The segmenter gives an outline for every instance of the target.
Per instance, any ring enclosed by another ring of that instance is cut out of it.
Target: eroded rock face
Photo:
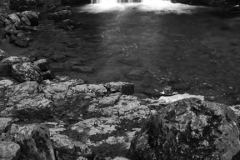
[[[233,156],[239,152],[240,144],[239,137],[239,133],[236,116],[231,109],[224,105],[202,101],[198,99],[186,99],[169,104],[165,107],[154,114],[148,122],[136,136],[132,142],[131,149],[132,155],[137,159],[146,160],[161,159],[182,160],[193,159],[197,160],[204,159],[231,160]]]

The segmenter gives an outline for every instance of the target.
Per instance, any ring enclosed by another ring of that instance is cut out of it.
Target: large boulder
[[[191,98],[182,100],[172,103],[161,109],[157,113],[153,115],[139,133],[135,137],[132,142],[131,149],[131,154],[134,158],[144,160],[162,159],[181,160],[193,160],[207,159],[226,160],[230,160],[240,151],[239,131],[236,116],[232,110],[227,106],[220,104],[202,101],[198,99]]]

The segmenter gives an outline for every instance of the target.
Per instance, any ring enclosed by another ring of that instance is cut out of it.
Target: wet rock
[[[0,72],[1,70],[0,75],[3,76],[10,76],[11,74],[11,65],[22,62],[29,61],[30,61],[30,59],[26,57],[22,57],[10,56],[11,57],[4,58],[0,63]]]
[[[19,145],[13,142],[1,141],[0,142],[0,159],[3,160],[15,160],[19,159],[20,147]]]
[[[143,79],[144,73],[142,70],[141,70],[136,69],[132,70],[124,76],[127,76],[125,77],[131,80],[135,80],[138,81]]]
[[[65,9],[65,8],[61,10],[58,10],[53,13],[48,14],[48,19],[58,21],[69,19],[72,15],[72,13],[69,9]]]
[[[30,26],[31,26],[31,22],[29,20],[25,15],[20,15],[22,16],[21,19],[20,19],[23,24],[23,25]]]
[[[58,75],[54,78],[59,82],[65,82],[71,79],[69,78],[71,77],[65,76],[58,76]]]
[[[0,136],[5,130],[6,132],[6,128],[10,127],[11,123],[12,125],[13,119],[11,118],[0,118]]]
[[[18,33],[16,37],[20,40],[25,40],[26,39],[26,35],[22,32]]]
[[[42,71],[44,72],[50,70],[50,67],[48,62],[47,59],[40,59],[36,61],[35,60],[33,64],[36,66],[38,66],[41,70]]]
[[[37,26],[39,23],[39,15],[40,13],[39,12],[29,11],[25,11],[21,13],[21,14],[29,20],[32,26]]]
[[[38,30],[38,29],[35,25],[34,27],[30,26],[19,26],[18,29],[25,31],[27,31],[34,32]]]
[[[89,67],[77,66],[72,66],[72,70],[77,72],[84,73],[93,73],[94,72],[94,68],[93,67]]]
[[[15,26],[13,25],[8,25],[10,26],[6,26],[4,29],[7,34],[10,35],[12,34],[15,35],[21,31],[17,30]]]
[[[9,56],[11,57],[4,58],[1,62],[5,64],[12,65],[17,63],[30,62],[30,59],[26,57],[21,57],[13,56]]]
[[[113,93],[117,92],[121,92],[121,93],[126,95],[130,95],[134,93],[134,85],[133,83],[123,82],[112,82],[104,84],[105,87]]]
[[[233,111],[227,106],[220,104],[202,101],[198,99],[186,99],[169,104],[160,110],[150,118],[146,125],[142,129],[135,137],[132,142],[131,149],[132,156],[143,160],[160,159],[178,159],[182,160],[191,159],[215,159],[224,160],[228,159],[231,160],[234,155],[239,152],[239,148],[240,144],[239,139],[239,134],[236,117]]]
[[[29,62],[23,62],[25,63],[20,63],[12,65],[12,73],[13,77],[17,79],[17,80],[21,82],[28,81],[39,81],[39,82],[43,80],[43,77],[42,77],[40,68],[36,66]]]
[[[12,22],[13,23],[17,23],[21,22],[21,21],[18,16],[14,13],[10,14],[8,16]]]
[[[157,90],[152,88],[146,88],[148,89],[144,89],[140,91],[142,93],[146,95],[151,98],[159,98],[161,95],[160,91]]]
[[[72,30],[77,28],[81,23],[79,23],[73,20],[67,19],[65,20],[63,20],[60,25],[60,28],[68,30]]]
[[[51,80],[55,78],[55,73],[50,70],[43,72],[41,74],[43,80]]]
[[[15,43],[15,45],[22,48],[26,48],[29,47],[29,44],[27,40],[24,40],[16,39],[14,43]]]
[[[46,126],[38,124],[21,125],[17,125],[16,124],[12,125],[9,131],[9,133],[10,137],[14,137],[14,142],[18,143],[21,147],[20,155],[20,159],[23,159],[24,157],[28,157],[28,159],[41,160],[55,160],[54,151],[50,138],[50,133]]]

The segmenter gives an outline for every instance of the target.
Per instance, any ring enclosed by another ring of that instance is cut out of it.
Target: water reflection
[[[239,34],[239,21],[233,18],[225,18],[223,12],[210,8],[200,8],[193,6],[174,4],[167,1],[158,1],[158,4],[151,5],[143,1],[142,3],[128,4],[115,3],[114,7],[102,8],[101,4],[88,5],[81,8],[75,8],[79,15],[74,18],[85,21],[89,24],[93,21],[92,25],[98,24],[96,35],[103,37],[99,45],[89,50],[99,55],[100,59],[92,63],[98,68],[92,79],[88,77],[89,81],[94,83],[98,83],[117,80],[134,82],[136,86],[136,93],[148,90],[155,91],[159,93],[165,88],[182,93],[186,92],[194,94],[200,94],[219,102],[228,103],[238,103],[240,96],[239,83],[236,79],[240,78],[238,71],[240,71],[239,58],[240,46],[238,45],[240,41]],[[84,18],[79,16],[89,12],[99,13],[98,14],[89,14]],[[99,18],[91,18],[95,15]],[[115,8],[120,6],[121,10]],[[89,35],[93,34],[89,31]]]

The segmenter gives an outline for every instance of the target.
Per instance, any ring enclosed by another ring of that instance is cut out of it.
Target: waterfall
[[[158,14],[165,14],[169,13],[184,14],[190,14],[195,11],[196,6],[192,6],[178,3],[172,3],[171,0],[91,0],[91,4],[82,7],[80,12],[100,13],[103,12],[110,12],[130,10],[132,9],[144,12],[150,12],[148,11],[154,12]]]
[[[113,4],[120,3],[146,3],[144,4],[149,3],[154,4],[158,3],[162,1],[169,1],[167,0],[91,0],[91,3],[94,4],[109,4],[109,3]]]
[[[93,4],[98,3],[133,3],[140,2],[143,0],[91,0],[92,5]]]

